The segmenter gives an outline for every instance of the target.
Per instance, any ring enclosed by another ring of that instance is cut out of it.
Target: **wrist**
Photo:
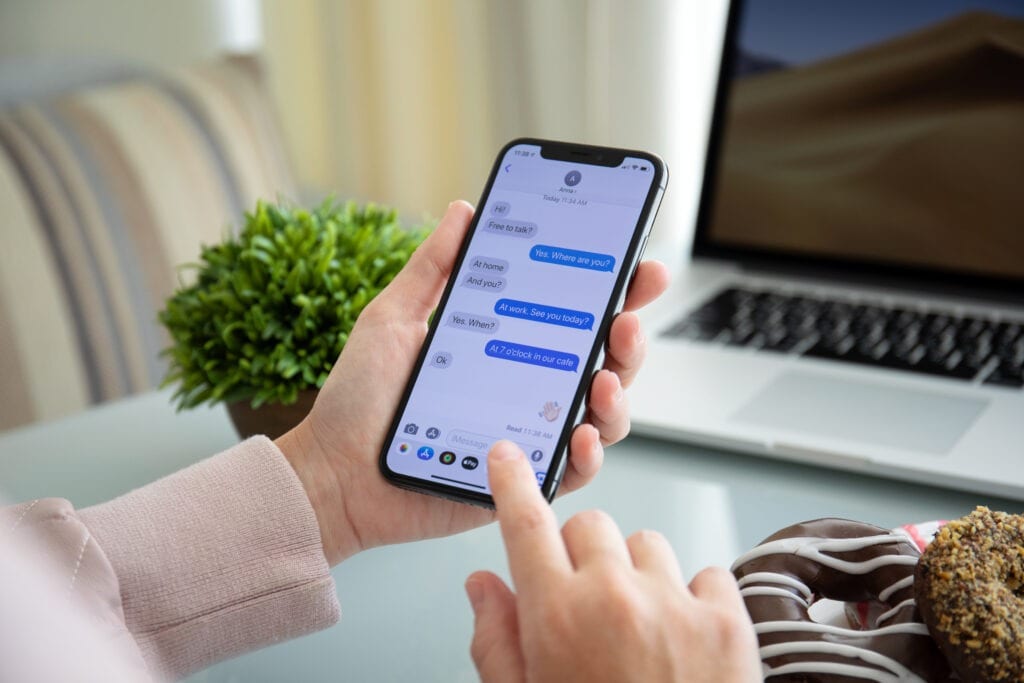
[[[329,456],[321,447],[306,418],[298,425],[278,438],[274,442],[294,470],[304,489],[315,514],[319,526],[324,553],[329,565],[334,566],[362,549],[359,537],[350,521],[346,509],[343,487]]]

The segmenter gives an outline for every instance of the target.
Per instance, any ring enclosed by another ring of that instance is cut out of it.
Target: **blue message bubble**
[[[485,345],[485,354],[490,357],[566,371],[576,372],[579,364],[579,357],[574,354],[536,347],[499,340],[492,340]]]
[[[594,315],[586,312],[503,298],[496,302],[493,309],[498,315],[585,330],[591,330],[594,322]]]
[[[615,264],[615,258],[611,255],[564,248],[547,245],[536,245],[530,249],[530,258],[535,261],[592,270],[607,272],[613,272]]]

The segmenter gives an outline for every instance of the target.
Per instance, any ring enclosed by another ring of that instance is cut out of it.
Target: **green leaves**
[[[313,211],[259,201],[252,213],[247,213],[241,235],[201,249],[195,284],[178,289],[158,316],[171,334],[173,345],[162,353],[171,362],[163,385],[180,384],[174,395],[180,409],[220,401],[251,400],[253,408],[266,403],[294,403],[300,390],[321,387],[362,310],[398,272],[429,231],[425,225],[406,232],[400,225],[395,211],[370,204],[360,207],[352,202],[338,204],[329,198]]]

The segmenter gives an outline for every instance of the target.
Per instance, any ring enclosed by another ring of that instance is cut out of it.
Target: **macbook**
[[[703,443],[842,469],[1024,499],[1024,4],[1011,1],[801,1],[737,0],[730,6],[692,252],[669,292],[643,315],[650,342],[649,363],[631,393],[634,432]]]

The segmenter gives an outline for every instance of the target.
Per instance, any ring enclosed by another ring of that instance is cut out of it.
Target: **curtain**
[[[393,205],[410,218],[439,215],[453,197],[476,201],[497,150],[512,137],[531,136],[646,149],[666,157],[673,177],[652,243],[680,250],[692,221],[720,40],[724,0],[645,0],[281,0],[263,0],[264,49],[272,85],[300,180],[322,192]]]

